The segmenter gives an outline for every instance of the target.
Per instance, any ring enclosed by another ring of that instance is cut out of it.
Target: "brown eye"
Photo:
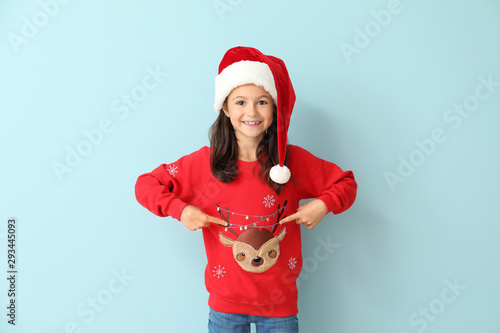
[[[245,260],[245,253],[241,253],[236,256],[237,261],[241,261]]]
[[[270,250],[268,253],[269,257],[273,259],[277,257],[277,251],[273,250]]]

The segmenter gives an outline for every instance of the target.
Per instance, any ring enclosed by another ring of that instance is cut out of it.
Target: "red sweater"
[[[274,317],[290,316],[297,313],[297,294],[296,281],[302,266],[300,225],[293,222],[280,225],[275,224],[284,217],[295,213],[301,199],[318,198],[326,204],[328,211],[337,214],[349,208],[355,199],[357,186],[351,171],[342,171],[337,165],[318,158],[298,146],[289,145],[288,159],[292,177],[278,196],[258,175],[259,163],[238,161],[239,175],[229,184],[222,183],[213,176],[210,169],[210,149],[205,147],[170,164],[163,164],[151,172],[140,176],[137,181],[135,191],[138,202],[158,216],[170,216],[179,220],[183,208],[188,204],[198,207],[207,214],[226,220],[231,226],[226,228],[214,224],[202,229],[208,262],[205,272],[205,282],[209,295],[209,306],[215,311]]]

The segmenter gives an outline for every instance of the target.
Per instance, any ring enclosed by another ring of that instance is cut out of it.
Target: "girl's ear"
[[[229,113],[227,107],[227,102],[226,100],[223,104],[222,109],[224,113],[227,117],[229,117]]]

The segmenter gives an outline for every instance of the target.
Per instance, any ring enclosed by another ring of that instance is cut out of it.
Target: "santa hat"
[[[271,95],[277,108],[277,128],[279,164],[272,167],[270,171],[270,176],[273,181],[280,184],[284,184],[289,180],[291,175],[290,171],[284,164],[286,152],[287,136],[290,120],[295,101],[295,93],[285,65],[281,59],[271,56],[262,54],[258,49],[247,47],[236,47],[227,51],[220,64],[218,74],[215,80],[215,99],[214,108],[216,112],[220,112],[224,102],[233,89],[246,84],[254,84],[263,88]]]

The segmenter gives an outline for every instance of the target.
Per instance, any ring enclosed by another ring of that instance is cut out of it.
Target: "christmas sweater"
[[[302,265],[300,225],[292,222],[279,225],[278,221],[296,212],[300,199],[317,198],[324,202],[329,212],[340,213],[350,207],[355,199],[357,186],[352,171],[343,171],[336,165],[316,157],[298,146],[289,145],[288,164],[292,176],[278,196],[266,183],[261,181],[258,172],[260,165],[256,162],[237,161],[239,174],[233,181],[227,184],[221,182],[212,175],[210,167],[210,147],[205,147],[170,164],[163,164],[151,172],[141,175],[137,181],[135,190],[137,201],[157,216],[170,216],[178,220],[184,207],[189,204],[198,207],[206,214],[223,219],[229,223],[229,228],[214,224],[202,229],[207,259],[205,282],[209,295],[209,307],[221,312],[273,317],[291,316],[298,313],[296,280],[299,275]]]

